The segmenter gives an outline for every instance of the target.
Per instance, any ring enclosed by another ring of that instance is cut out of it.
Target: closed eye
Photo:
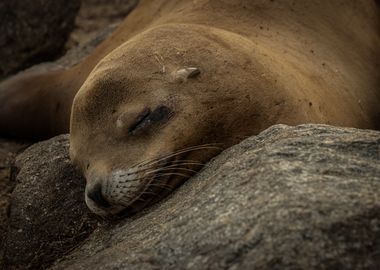
[[[143,110],[136,119],[136,120],[130,127],[128,131],[131,133],[132,132],[136,130],[140,126],[141,126],[146,119],[151,113],[151,110],[148,108],[147,108]]]
[[[168,121],[171,117],[173,114],[172,110],[165,106],[160,106],[155,109],[156,110],[151,111],[150,109],[144,109],[144,111],[137,117],[135,122],[131,125],[129,129],[129,133],[134,134],[141,131],[146,130],[151,127],[155,125],[164,123]]]

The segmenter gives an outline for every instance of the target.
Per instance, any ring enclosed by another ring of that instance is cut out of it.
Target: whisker
[[[200,166],[204,166],[204,164],[192,163],[181,163],[177,164],[172,164],[167,166],[161,167],[164,168],[181,168],[182,165],[182,168],[185,168],[185,166],[194,165]]]
[[[128,196],[124,196],[118,201],[120,201],[122,206],[127,207],[128,207],[134,203],[134,202],[139,201],[145,202],[147,201],[141,198],[141,196],[145,193],[141,193],[137,198],[133,199],[132,197]],[[154,174],[153,176],[149,178],[149,183],[145,186],[148,188],[155,178]],[[124,195],[127,193],[120,192]],[[142,179],[147,177],[142,177],[144,178],[139,178]]]
[[[178,162],[174,164],[173,165],[174,161],[173,163],[169,163],[171,164],[169,165],[161,168],[175,168],[177,166],[193,165],[196,166],[202,166],[206,165],[204,163],[194,162]],[[152,168],[154,164],[151,164],[151,165],[143,167],[142,167],[134,173],[141,173],[146,171],[152,169]]]
[[[163,173],[161,174],[157,174],[156,173],[157,177],[168,176],[172,176],[172,175],[185,177],[188,178],[191,176],[189,175],[178,173]],[[157,179],[159,179],[158,177]]]
[[[165,156],[159,157],[155,160],[148,162],[148,164],[151,163],[156,163],[169,158],[185,153],[189,152],[194,151],[209,149],[220,149],[219,147],[211,146],[200,146],[196,147],[191,147],[181,150],[174,152],[171,153]]]
[[[167,185],[158,183],[159,184],[153,184],[153,183],[148,186],[158,187],[161,187],[165,189],[170,190],[170,191],[174,189],[173,188],[171,185]]]
[[[140,184],[132,185],[127,185],[126,183],[122,183],[118,185],[118,187],[129,188],[134,188],[140,186]]]
[[[185,162],[181,163],[173,164],[172,163],[169,165],[164,167],[171,167],[186,166],[190,165],[199,166],[204,166],[205,164],[190,162]]]
[[[168,155],[155,158],[142,162],[136,167],[132,167],[132,171],[122,174],[118,174],[118,179],[128,176],[136,175],[140,173],[145,173],[142,177],[135,178],[129,177],[129,179],[119,181],[115,186],[123,188],[135,188],[140,185],[130,185],[131,182],[137,182],[146,179],[150,176],[148,183],[146,184],[147,188],[154,186],[169,190],[173,190],[172,186],[157,182],[153,182],[156,180],[165,180],[160,178],[167,176],[178,176],[188,178],[192,175],[178,172],[176,171],[181,171],[188,172],[192,174],[198,171],[182,167],[184,166],[202,166],[205,164],[195,160],[187,159],[175,160],[167,166],[161,168],[153,169],[153,165],[161,161],[183,153],[205,149],[220,149],[210,144],[208,145],[204,145],[189,147],[172,153]],[[118,200],[125,208],[135,201],[146,201],[140,197],[144,194],[158,195],[156,193],[145,191],[140,194],[138,198],[134,199],[126,195],[129,193],[121,191],[118,192],[124,195]],[[107,194],[111,189],[112,185],[111,181],[108,181],[106,186]],[[169,172],[173,170],[176,172]],[[128,182],[129,185],[125,184]]]
[[[175,160],[171,163],[174,164],[183,162],[184,163],[191,163],[199,165],[205,165],[205,164],[204,162],[200,162],[196,160]]]
[[[174,169],[172,168],[162,167],[164,168],[161,168],[154,170],[148,172],[147,174],[156,173],[156,172],[165,171],[171,171]],[[173,168],[176,170],[186,171],[194,173],[198,172],[196,171],[191,169],[183,168]]]
[[[149,194],[150,195],[156,195],[160,194],[156,192],[145,191],[143,192],[142,192],[140,196],[143,195]]]
[[[221,143],[214,143],[210,144],[206,144],[195,146],[193,146],[178,150],[170,153],[166,155],[164,155],[150,159],[145,160],[139,163],[132,167],[142,166],[140,165],[143,165],[144,166],[152,162],[156,162],[162,160],[167,159],[173,156],[192,151],[200,150],[205,149],[223,149],[220,147],[215,146],[217,145],[221,145]]]
[[[180,155],[186,153],[194,151],[207,150],[220,150],[224,149],[221,147],[222,143],[208,143],[210,144],[205,144],[187,147],[173,152],[149,159],[144,160],[132,166],[128,172],[122,174],[118,174],[118,179],[123,178],[127,176],[136,175],[140,173],[145,173],[142,177],[135,178],[129,177],[129,179],[122,180],[118,182],[115,186],[119,186],[124,188],[128,186],[126,183],[137,182],[147,178],[150,174],[151,176],[147,185],[153,186],[152,181],[160,178],[166,176],[179,176],[188,178],[192,175],[176,172],[172,172],[164,173],[165,171],[169,171],[171,170],[188,172],[192,174],[198,172],[188,168],[184,168],[184,166],[204,166],[205,163],[190,159],[184,159],[174,160],[168,165],[161,168],[153,169],[153,166],[158,163]],[[105,188],[105,193],[109,195],[113,185],[112,181],[107,181]],[[129,187],[133,188],[139,185],[129,185]],[[141,198],[137,198],[136,200],[141,200]]]
[[[129,184],[132,182],[138,182],[145,179],[150,175],[152,175],[149,180],[149,182],[153,180],[151,179],[164,175],[162,174],[155,174],[158,172],[170,171],[174,170],[178,171],[184,171],[194,173],[198,173],[196,172],[198,171],[187,168],[179,167],[177,167],[183,165],[181,164],[177,164],[173,165],[168,166],[147,171],[149,169],[146,169],[144,174],[142,177],[136,178],[132,180],[128,179],[123,181],[119,181],[114,185],[116,188],[120,187],[127,188],[125,187],[132,188],[139,186],[139,183],[134,185]],[[189,177],[192,175],[187,175],[181,174],[181,176]],[[175,172],[170,173],[174,175]],[[108,185],[106,186],[110,186],[109,182]]]

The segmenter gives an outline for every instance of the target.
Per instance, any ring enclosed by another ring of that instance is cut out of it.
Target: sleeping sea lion
[[[378,27],[379,19],[374,2],[363,0],[320,1],[216,0],[165,0],[150,1],[142,1],[111,37],[104,42],[86,59],[72,68],[47,72],[24,73],[9,79],[0,85],[0,127],[4,134],[42,139],[70,131],[70,155],[73,162],[85,175],[87,182],[85,196],[87,204],[92,211],[102,216],[130,214],[163,197],[202,167],[204,163],[224,149],[272,125],[280,123],[291,125],[306,123],[316,123],[374,129],[379,128],[380,105],[379,68],[378,63],[380,47]]]

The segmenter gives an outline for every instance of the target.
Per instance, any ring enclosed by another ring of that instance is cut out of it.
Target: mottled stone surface
[[[89,41],[99,36],[99,32],[111,25],[118,24],[123,21],[126,16],[132,11],[139,1],[137,0],[81,0],[81,7],[75,20],[74,28],[70,35],[65,48],[70,48],[87,43]]]
[[[117,222],[103,222],[84,240],[77,238],[78,246],[57,261],[50,269],[380,269],[380,132],[318,125],[304,125],[296,127],[277,125],[225,151],[208,164],[200,173],[190,179],[168,198],[136,215]],[[55,178],[55,185],[61,186],[68,182],[83,183],[81,178],[71,168],[67,159],[67,137],[58,137],[34,147],[34,153],[18,160],[22,170],[17,178],[21,181],[15,192],[11,210],[12,226],[14,243],[7,243],[13,250],[26,249],[27,239],[31,242],[54,242],[56,234],[35,235],[16,232],[35,226],[26,219],[39,220],[38,216],[47,215],[50,219],[38,224],[38,231],[47,231],[51,228],[58,232],[73,224],[73,237],[78,237],[78,223],[86,215],[84,210],[75,210],[77,206],[85,207],[82,200],[83,184],[65,188],[65,196],[50,193],[56,189],[37,188],[40,182]],[[46,197],[57,198],[44,207],[37,207]],[[46,248],[45,258],[52,255]],[[24,188],[33,192],[21,192]],[[34,180],[38,175],[39,181]]]
[[[40,269],[48,265],[74,247],[90,233],[97,225],[97,219],[88,211],[83,199],[85,181],[71,165],[68,155],[68,148],[69,144],[67,134],[47,141],[33,145],[17,157],[16,165],[20,170],[17,176],[17,185],[12,194],[8,230],[4,242],[4,260],[3,265],[4,269],[23,269],[27,268]]]
[[[17,154],[27,147],[27,144],[4,139],[0,138],[0,266],[2,259],[3,255],[1,243],[4,242],[3,238],[5,233],[7,230],[7,225],[9,213],[9,208],[11,193],[16,185],[15,176],[16,171],[13,166],[13,162]]]
[[[65,46],[65,53],[57,59],[55,57],[43,58],[33,63],[37,63],[21,72],[26,73],[42,72],[67,68],[76,65],[92,52],[96,47],[113,33],[122,21],[134,8],[138,4],[138,0],[81,0],[82,4],[75,22],[75,26],[68,39]],[[31,66],[30,64],[24,65],[22,63],[23,59],[19,58],[12,58],[10,62],[3,66],[7,69],[7,65],[16,65],[21,67],[16,69],[18,70]],[[0,34],[0,45],[5,36]],[[0,15],[3,8],[0,2]],[[0,69],[0,80],[2,76]],[[6,48],[7,51],[12,48]],[[8,75],[7,72],[2,75]],[[17,60],[21,62],[16,63]],[[38,49],[39,44],[36,49]]]
[[[10,1],[0,1],[0,78],[40,62],[51,60],[63,53],[63,49],[68,36],[73,28],[75,18],[80,6],[80,1],[76,0],[57,0],[53,1],[49,0],[14,0]]]

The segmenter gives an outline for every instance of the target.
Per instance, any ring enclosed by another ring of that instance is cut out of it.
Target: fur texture
[[[70,69],[36,74],[21,74],[0,84],[0,100],[5,106],[0,107],[0,128],[6,134],[42,138],[69,131],[70,124],[72,161],[85,173],[87,181],[86,201],[93,211],[102,215],[136,211],[168,193],[223,149],[274,124],[281,123],[292,125],[304,123],[321,123],[362,128],[378,129],[380,115],[379,70],[378,63],[380,46],[378,28],[379,19],[374,1],[309,1],[229,0],[159,1],[142,1],[116,32],[80,64]],[[98,194],[92,194],[96,185]]]

